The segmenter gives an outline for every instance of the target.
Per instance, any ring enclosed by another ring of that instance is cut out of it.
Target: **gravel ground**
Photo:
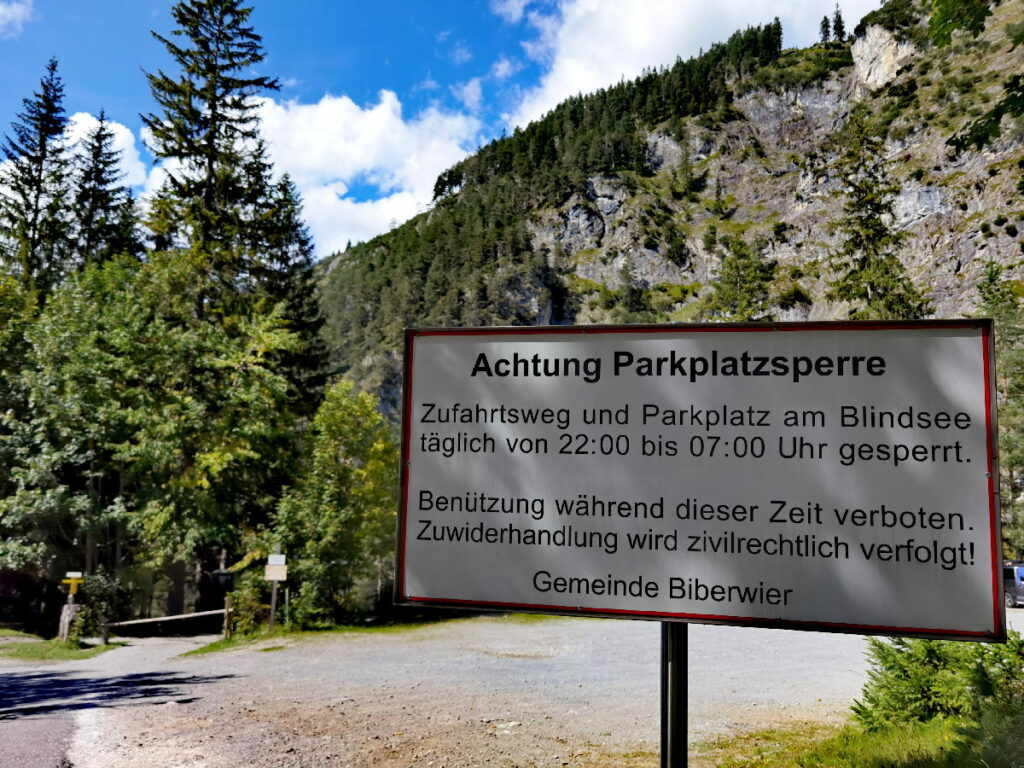
[[[78,768],[235,768],[452,766],[655,766],[659,739],[659,628],[657,623],[559,618],[525,621],[511,617],[481,617],[407,630],[307,636],[297,640],[270,640],[242,649],[189,657],[179,655],[214,638],[130,640],[132,644],[83,662],[31,666],[0,660],[0,767],[53,768],[66,740],[66,763]],[[842,719],[865,679],[864,638],[851,635],[692,625],[689,631],[689,736],[692,754],[699,757],[701,742],[720,735],[796,722]],[[40,748],[29,762],[2,747],[6,744],[34,743]]]
[[[657,623],[555,618],[524,622],[510,617],[481,617],[409,630],[321,635],[290,641],[271,640],[244,649],[184,658],[179,654],[212,638],[142,640],[87,661],[42,668],[0,662],[0,678],[25,691],[0,716],[24,727],[74,712],[74,732],[66,757],[75,768],[125,768],[141,766],[284,768],[288,766],[563,766],[656,765],[659,735],[659,628]],[[694,625],[689,630],[690,743],[741,730],[804,720],[840,718],[864,681],[863,638],[857,636]],[[56,766],[49,755],[22,768]]]

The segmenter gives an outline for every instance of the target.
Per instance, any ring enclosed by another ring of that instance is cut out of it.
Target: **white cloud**
[[[113,136],[112,148],[121,153],[120,171],[124,175],[121,183],[134,187],[144,185],[147,180],[147,169],[141,158],[134,134],[129,128],[119,123],[107,120],[107,125]],[[79,112],[71,116],[68,121],[67,135],[71,143],[77,143],[95,130],[99,123],[97,118],[87,112]]]
[[[0,38],[8,38],[17,36],[21,33],[23,25],[32,19],[33,11],[33,0],[11,0],[7,2],[0,2]]]
[[[464,64],[472,60],[473,56],[469,48],[462,41],[458,41],[451,52],[451,57],[454,63],[458,65]]]
[[[531,60],[548,63],[553,59],[557,47],[560,28],[560,18],[554,14],[545,14],[535,11],[531,11],[528,16],[529,23],[538,33],[536,40],[528,40],[521,43],[524,51]]]
[[[471,112],[475,113],[479,111],[483,99],[482,82],[480,78],[474,78],[465,83],[459,84],[451,87],[451,91],[456,98]]]
[[[401,104],[393,91],[381,91],[376,104],[361,107],[346,96],[326,96],[313,105],[264,99],[261,104],[262,131],[278,172],[289,172],[304,196],[305,214],[321,256],[343,248],[346,243],[366,240],[415,215],[430,204],[437,175],[464,157],[476,141],[482,125],[471,116],[428,108],[410,120],[403,117]],[[378,190],[380,198],[361,202],[347,195],[354,185],[371,185]]]
[[[530,0],[491,0],[490,5],[492,11],[509,23],[514,24],[519,22],[523,18],[525,7],[529,4]]]
[[[521,64],[502,55],[492,66],[491,71],[491,75],[499,81],[504,80],[513,75],[521,69]]]
[[[831,4],[825,11],[794,0],[718,0],[713,3],[692,3],[673,0],[562,0],[557,15],[529,11],[526,18],[536,31],[536,38],[522,43],[527,56],[549,66],[539,85],[526,93],[510,123],[521,126],[536,119],[573,94],[590,92],[640,74],[645,67],[672,65],[677,57],[688,58],[750,25],[765,24],[778,15],[783,25],[785,46],[803,46],[816,41],[822,13],[831,13]],[[852,29],[865,13],[877,7],[877,0],[844,0],[841,6],[848,29]]]
[[[440,88],[440,84],[432,78],[431,74],[428,72],[426,78],[422,81],[414,86],[412,90],[436,90]]]

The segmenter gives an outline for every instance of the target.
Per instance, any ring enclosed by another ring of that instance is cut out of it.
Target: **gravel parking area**
[[[20,681],[31,684],[11,708],[0,709],[0,730],[71,716],[75,727],[67,744],[66,763],[78,768],[136,768],[140,766],[283,768],[290,766],[577,766],[657,766],[659,731],[659,625],[646,622],[558,618],[478,617],[412,629],[308,636],[295,640],[270,640],[240,649],[185,658],[179,654],[212,638],[132,640],[131,645],[86,661],[34,669],[0,662],[0,676],[13,691]],[[690,743],[739,730],[843,717],[865,678],[864,641],[860,636],[696,625],[690,626]],[[27,768],[56,765],[49,755]]]

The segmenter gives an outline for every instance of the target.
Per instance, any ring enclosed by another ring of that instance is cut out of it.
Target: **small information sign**
[[[267,564],[265,567],[265,581],[287,581],[287,565],[281,564]]]
[[[401,502],[395,598],[397,602],[981,640],[1005,638],[1001,583],[991,322],[968,321],[422,330],[407,331]]]

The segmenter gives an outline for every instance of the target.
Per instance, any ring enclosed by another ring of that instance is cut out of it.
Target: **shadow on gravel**
[[[197,697],[187,698],[190,688],[234,677],[233,675],[204,676],[187,676],[173,673],[133,674],[123,676],[95,678],[72,676],[62,672],[46,673],[26,673],[0,674],[0,722],[58,711],[69,711],[99,707],[107,707],[154,698],[164,698],[181,703],[193,702]]]

